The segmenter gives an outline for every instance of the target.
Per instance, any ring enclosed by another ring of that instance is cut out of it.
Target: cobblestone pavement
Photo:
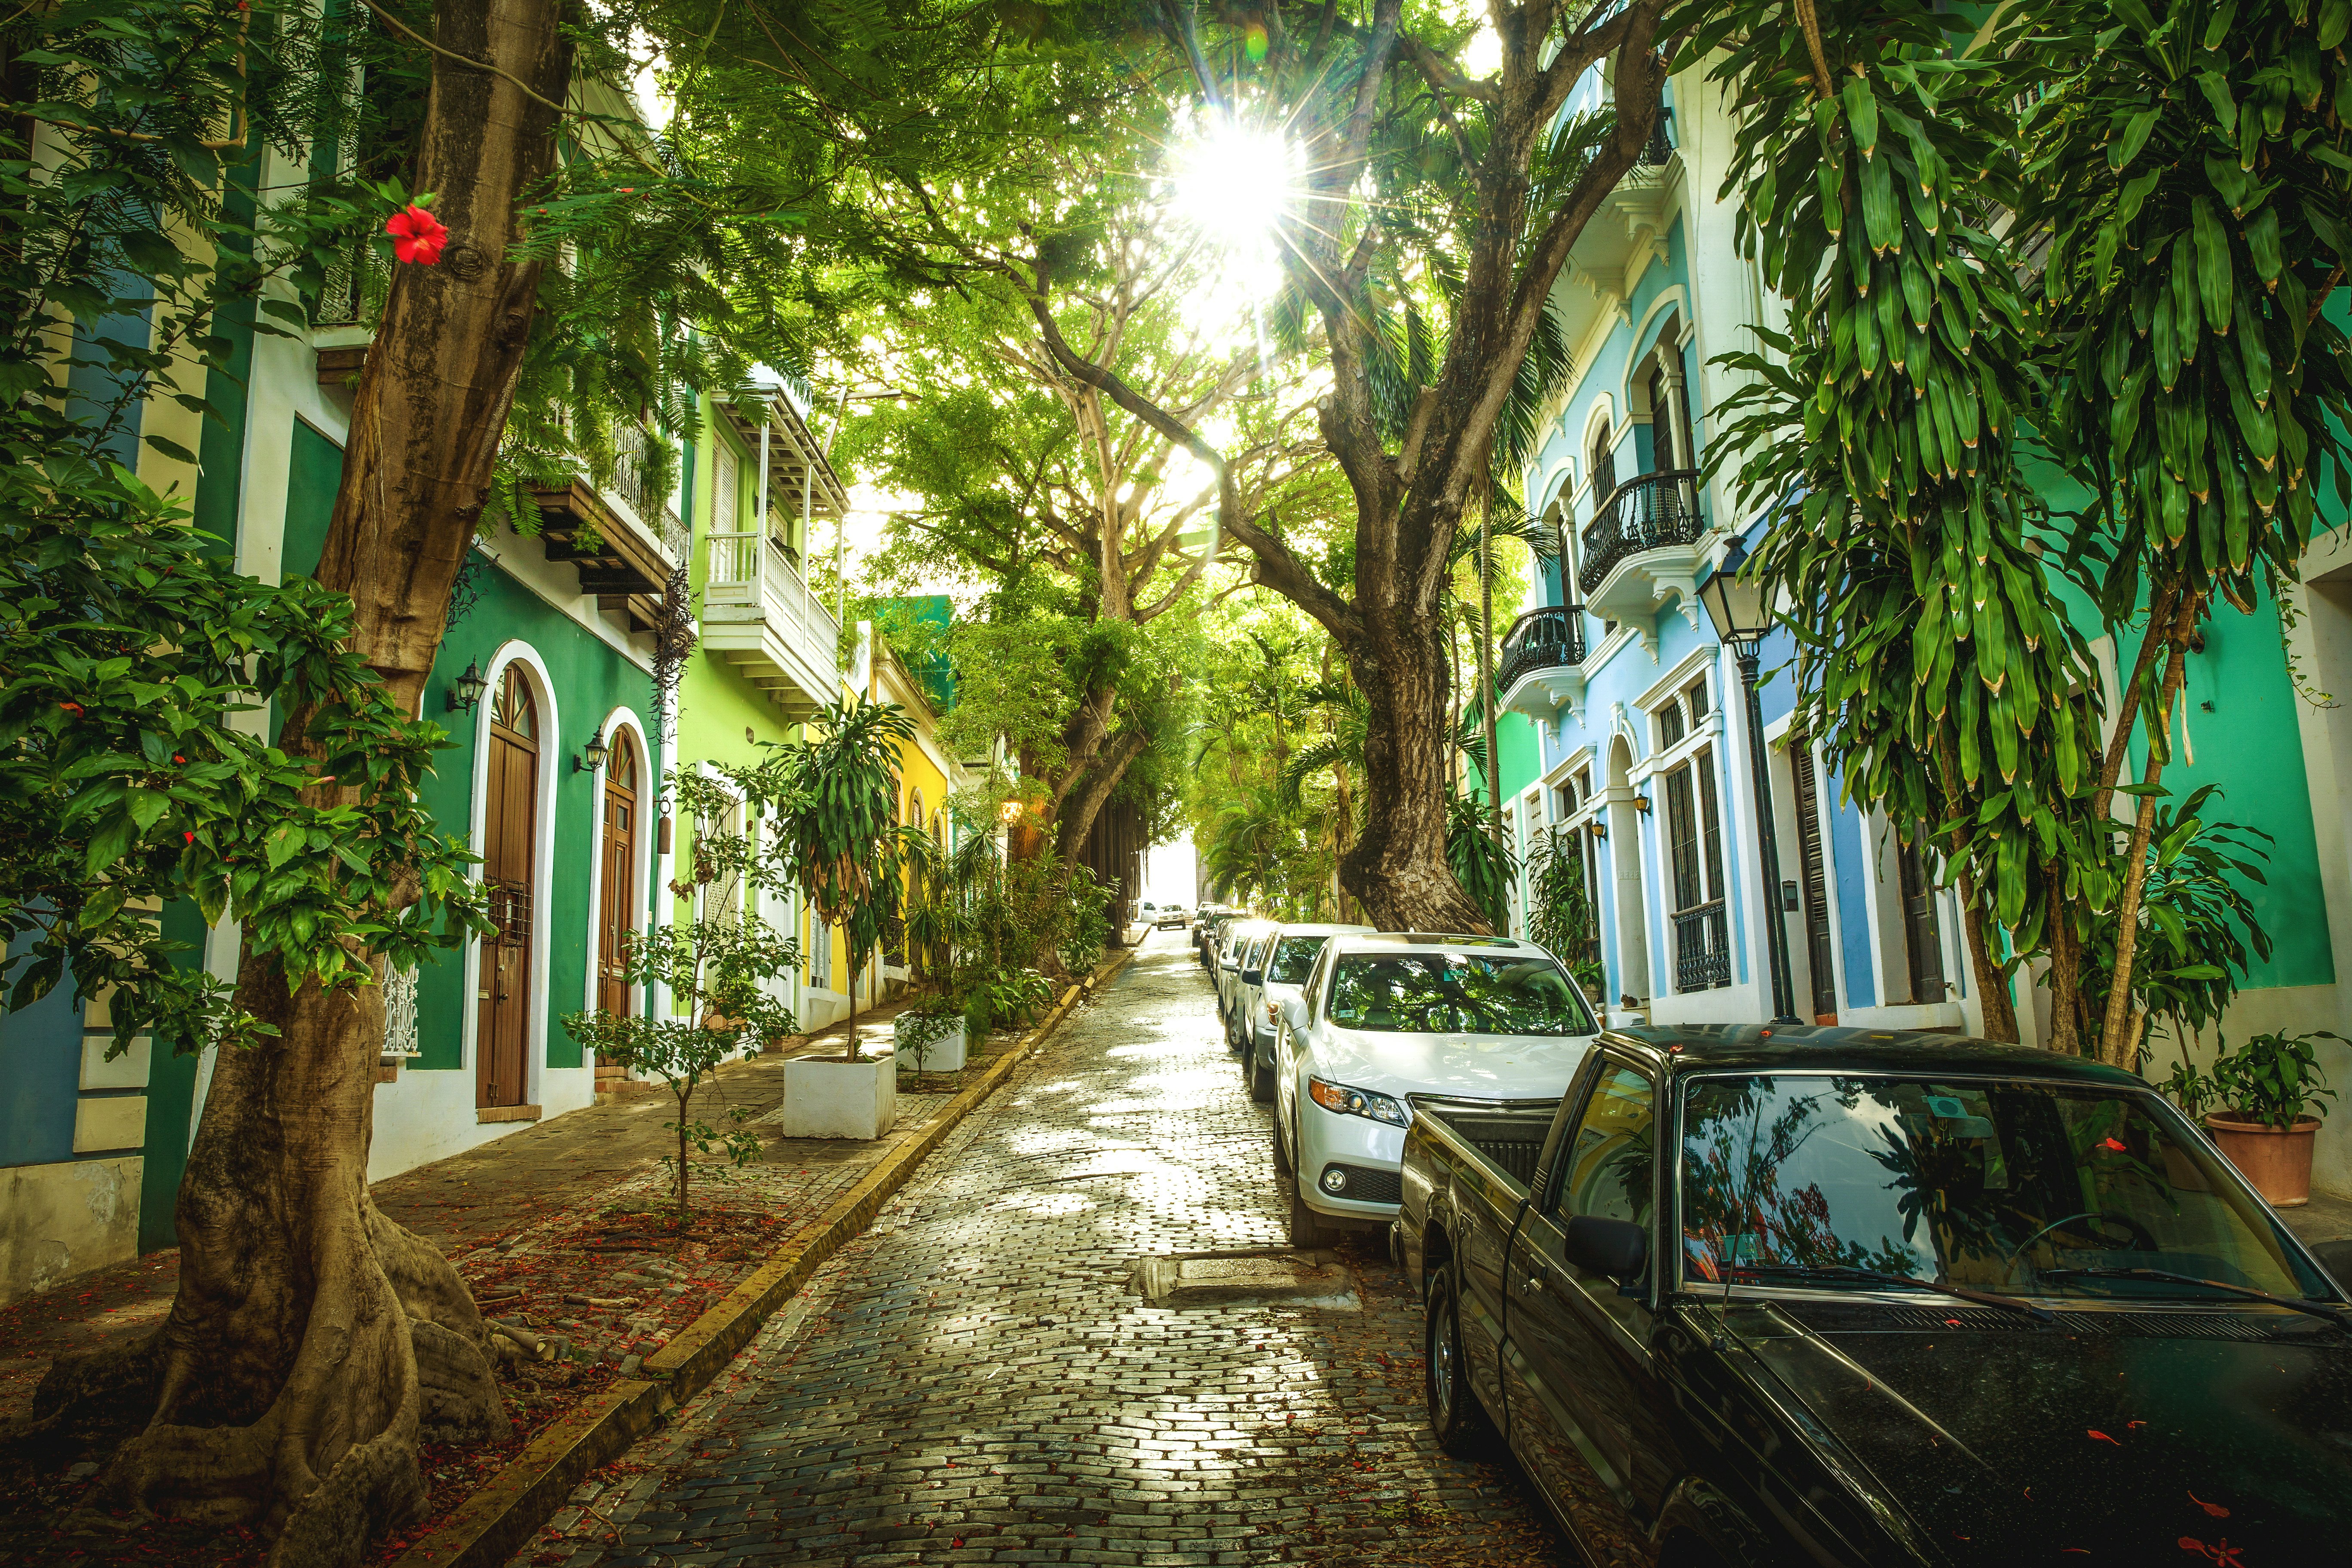
[[[1341,1249],[1355,1289],[1344,1303],[1153,1308],[1127,1289],[1133,1262],[1144,1255],[1279,1247],[1284,1233],[1272,1186],[1265,1111],[1247,1101],[1182,933],[1167,933],[950,1139],[926,1169],[674,1423],[590,1480],[514,1563],[532,1568],[596,1564],[1045,1563],[1551,1563],[1565,1552],[1514,1468],[1463,1465],[1437,1454],[1421,1415],[1421,1315],[1402,1278],[1370,1245]]]

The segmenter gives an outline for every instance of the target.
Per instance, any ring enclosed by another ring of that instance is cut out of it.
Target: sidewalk
[[[675,1152],[675,1100],[667,1090],[566,1114],[483,1147],[375,1183],[371,1194],[383,1213],[438,1246],[456,1263],[487,1317],[511,1326],[519,1342],[547,1344],[546,1358],[504,1370],[516,1439],[497,1448],[428,1456],[434,1514],[445,1512],[549,1421],[617,1379],[636,1374],[638,1362],[663,1345],[928,1124],[964,1085],[1022,1037],[1018,1032],[992,1037],[960,1073],[901,1074],[894,1130],[876,1142],[785,1139],[774,1131],[786,1059],[842,1052],[845,1030],[839,1023],[772,1053],[724,1066],[696,1095],[696,1116],[719,1125],[738,1107],[763,1144],[759,1160],[739,1170],[697,1156],[690,1164],[693,1226],[683,1238],[670,1229],[674,1177],[659,1160]],[[40,1378],[58,1353],[139,1336],[167,1313],[177,1278],[177,1252],[168,1250],[92,1274],[0,1311],[0,1426],[26,1417]],[[8,1499],[0,1501],[0,1562],[152,1562],[158,1550],[173,1560],[226,1563],[241,1559],[240,1543],[165,1527],[108,1542],[52,1540],[48,1525],[102,1456],[45,1456],[37,1473],[9,1475]],[[887,1051],[896,1004],[860,1015],[860,1051]]]

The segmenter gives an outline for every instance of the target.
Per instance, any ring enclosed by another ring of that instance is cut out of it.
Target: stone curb
[[[391,1568],[499,1568],[551,1517],[588,1472],[621,1453],[709,1381],[845,1242],[856,1237],[957,1125],[1008,1078],[1014,1068],[1059,1027],[1081,998],[1105,987],[1135,955],[1128,949],[1105,960],[1087,980],[1070,986],[1041,1022],[984,1068],[979,1079],[952,1099],[919,1135],[902,1144],[762,1266],[643,1363],[641,1379],[616,1383],[551,1424],[494,1477],[470,1495],[442,1526],[402,1552]]]

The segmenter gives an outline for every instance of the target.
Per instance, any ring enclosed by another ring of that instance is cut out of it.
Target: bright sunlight
[[[1289,214],[1299,185],[1298,149],[1279,131],[1214,114],[1171,152],[1174,205],[1177,216],[1228,254],[1244,276],[1260,268],[1278,270],[1277,226]]]

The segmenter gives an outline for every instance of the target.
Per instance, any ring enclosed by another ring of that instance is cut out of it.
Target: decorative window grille
[[[387,969],[383,983],[387,1020],[382,1055],[385,1059],[419,1056],[417,1011],[418,973],[417,969]]]

